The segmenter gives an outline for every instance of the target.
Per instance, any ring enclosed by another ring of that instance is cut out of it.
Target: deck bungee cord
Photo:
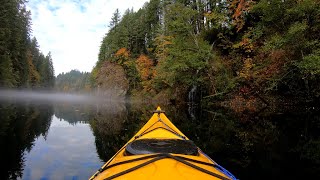
[[[163,176],[172,179],[175,177],[186,179],[196,179],[201,176],[205,179],[211,179],[210,176],[216,179],[227,180],[236,180],[235,176],[214,161],[204,153],[190,140],[166,118],[163,111],[158,107],[151,118],[135,136],[130,140],[104,165],[89,179],[103,179],[107,180],[124,177],[126,179],[136,179],[137,176],[141,179],[151,179],[147,175],[141,178],[141,174],[148,172],[151,173],[159,179]],[[177,171],[168,170],[166,166],[170,166],[174,161],[179,164],[173,166]],[[147,165],[154,164],[161,173],[150,171],[150,168],[154,168],[155,166],[150,167]],[[182,169],[195,175],[191,177],[183,173]],[[131,174],[134,172],[141,172],[137,174]],[[142,167],[149,167],[149,171],[145,168]]]
[[[162,121],[160,117],[160,113],[164,113],[164,111],[155,111],[153,112],[158,113],[158,121],[157,121],[150,126],[143,132],[139,135],[134,137],[136,138],[134,139],[136,139],[146,134],[159,128],[161,128],[171,132],[172,133],[183,139],[186,139],[186,137],[181,135],[168,126],[167,124]],[[146,130],[148,130],[157,123],[160,122],[164,124],[168,129],[162,127],[158,127],[149,131]]]
[[[153,158],[153,159],[138,165],[126,170],[107,178],[104,179],[106,180],[110,180],[125,174],[128,173],[129,173],[140,168],[156,161],[166,158],[170,158],[178,161],[182,163],[200,171],[208,174],[221,179],[224,180],[230,180],[230,178],[226,178],[222,176],[207,170],[188,162],[189,161],[197,163],[215,167],[217,165],[204,162],[191,159],[166,153],[167,154],[156,154],[135,159],[121,162],[117,163],[105,168],[103,170],[127,163],[132,163],[130,162],[138,161],[146,159]]]

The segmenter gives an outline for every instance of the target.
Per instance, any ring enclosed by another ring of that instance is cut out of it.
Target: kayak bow
[[[107,180],[116,178],[121,179],[212,179],[233,180],[237,179],[232,174],[222,167],[220,166],[204,153],[176,127],[172,123],[166,116],[159,106],[148,122],[139,130],[137,134],[133,137],[108,161],[89,179],[94,180],[102,179]]]

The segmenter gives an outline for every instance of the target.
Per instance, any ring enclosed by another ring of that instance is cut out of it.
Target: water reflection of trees
[[[127,140],[126,135],[127,127],[122,125],[128,121],[127,115],[128,117],[128,112],[126,108],[125,104],[118,103],[120,104],[113,104],[112,106],[108,105],[105,106],[101,105],[97,111],[94,117],[90,120],[90,124],[94,134],[97,152],[101,160],[105,161],[109,159],[125,142]]]
[[[175,118],[183,117],[183,119],[177,121],[176,125],[191,139],[211,157],[231,171],[241,179],[277,179],[285,177],[297,178],[298,177],[302,178],[307,174],[312,177],[319,176],[320,165],[319,158],[320,157],[319,118],[317,111],[302,111],[270,112],[256,116],[247,117],[247,121],[241,121],[242,114],[236,114],[225,109],[213,109],[205,111],[199,111],[195,119],[189,118],[176,114]]]
[[[51,123],[51,119],[53,114],[53,109],[51,105],[33,105],[29,103],[17,104],[6,103],[2,103],[0,106],[0,115],[1,119],[0,124],[0,142],[1,162],[0,179],[15,179],[22,176],[24,161],[23,156],[25,151],[30,151],[33,145],[35,139],[41,135],[45,138]]]
[[[95,111],[96,107],[95,105],[91,104],[77,104],[69,102],[70,103],[66,102],[63,103],[55,104],[54,109],[54,113],[57,118],[61,120],[62,119],[68,122],[73,125],[77,124],[78,123],[89,123],[90,118],[92,117]]]
[[[153,111],[157,107],[153,105],[147,106],[140,106],[139,104],[121,103],[113,103],[113,104],[100,105],[96,112],[94,116],[90,121],[90,124],[93,131],[95,137],[95,141],[98,154],[101,160],[106,161],[110,159],[132,136],[136,133],[151,116]]]
[[[187,107],[162,106],[170,120],[212,158],[242,179],[276,179],[286,177],[290,178],[301,177],[307,173],[312,176],[316,176],[319,171],[320,143],[319,133],[320,127],[320,116],[317,110],[297,111],[295,110],[291,111],[287,110],[282,112],[268,111],[257,114],[238,114],[230,110],[219,108],[199,108],[193,111],[191,116]],[[143,125],[150,117],[156,105],[142,106],[135,104],[124,104],[101,105],[92,111],[89,122],[94,134],[97,152],[101,160],[106,161],[114,155]]]

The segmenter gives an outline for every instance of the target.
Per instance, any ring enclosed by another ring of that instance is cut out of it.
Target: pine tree
[[[112,29],[116,27],[120,21],[121,20],[121,16],[118,9],[116,9],[116,10],[113,14],[113,15],[109,24],[109,28]]]

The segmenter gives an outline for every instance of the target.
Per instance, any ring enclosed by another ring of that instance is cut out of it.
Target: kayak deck
[[[165,179],[236,179],[233,175],[212,160],[197,147],[177,128],[173,124],[165,115],[159,106],[151,118],[117,153],[94,174],[90,179]]]

